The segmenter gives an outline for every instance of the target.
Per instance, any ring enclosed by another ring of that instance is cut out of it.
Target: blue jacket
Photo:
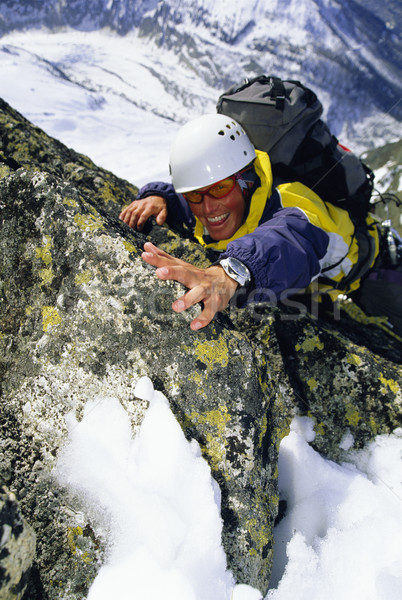
[[[327,282],[320,287],[334,298],[340,293],[336,287],[351,271],[358,260],[359,250],[358,243],[354,234],[355,229],[347,211],[323,202],[313,191],[299,183],[283,184],[274,189],[269,158],[266,153],[258,151],[254,166],[261,183],[253,194],[245,222],[230,240],[215,242],[206,235],[200,222],[195,218],[183,196],[175,193],[172,185],[161,182],[149,183],[139,191],[138,197],[143,198],[150,195],[160,195],[166,199],[168,211],[168,224],[184,224],[193,229],[195,236],[203,246],[214,249],[221,253],[220,258],[230,256],[238,259],[248,267],[252,275],[253,301],[282,299],[298,291],[308,289],[313,281],[325,275]],[[374,239],[375,251],[371,265],[378,253],[378,235],[375,226],[370,233]],[[358,279],[349,286],[350,290],[356,289],[360,283]]]

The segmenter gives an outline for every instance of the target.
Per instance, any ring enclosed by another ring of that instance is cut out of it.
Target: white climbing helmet
[[[256,156],[255,149],[243,128],[233,118],[220,114],[206,114],[187,123],[180,130],[171,147],[169,164],[172,182],[176,192],[183,193],[210,185],[236,173],[251,162]]]

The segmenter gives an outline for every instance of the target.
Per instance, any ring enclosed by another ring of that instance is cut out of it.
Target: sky
[[[236,585],[222,547],[219,490],[196,442],[187,442],[164,396],[146,378],[139,381],[136,395],[151,402],[139,434],[133,436],[128,415],[115,398],[105,397],[88,404],[81,423],[69,416],[69,440],[60,454],[56,476],[82,498],[99,537],[105,540],[108,550],[106,560],[90,590],[87,600],[101,600],[119,596],[119,600],[168,600],[261,600],[261,593],[245,585]],[[163,65],[151,46],[145,46],[134,37],[119,38],[105,33],[64,32],[50,35],[42,31],[3,36],[0,51],[0,84],[3,98],[39,127],[77,151],[87,154],[94,162],[138,185],[154,179],[168,180],[168,148],[181,123],[203,112],[214,111],[217,91],[201,83],[191,70],[181,71],[174,56],[167,54]],[[310,446],[315,436],[309,419],[294,419],[290,434],[282,441],[279,463],[280,496],[287,502],[287,514],[277,527],[272,585],[265,600],[400,600],[402,587],[402,429],[378,438],[360,453],[350,449],[347,463],[340,465],[324,459]],[[155,72],[176,76],[178,91],[192,90],[184,105]]]

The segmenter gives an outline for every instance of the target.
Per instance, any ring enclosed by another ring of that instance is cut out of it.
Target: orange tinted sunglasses
[[[233,176],[226,178],[219,182],[202,191],[198,190],[190,191],[182,194],[188,202],[196,204],[201,203],[203,200],[205,195],[208,195],[214,198],[219,199],[224,197],[230,193],[234,189],[236,181],[236,177],[234,174]]]

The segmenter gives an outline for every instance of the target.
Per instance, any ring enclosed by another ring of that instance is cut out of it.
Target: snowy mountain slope
[[[209,0],[130,1],[126,0],[26,0],[22,3],[15,0],[0,0],[0,32],[26,28],[30,31],[2,35],[0,46],[0,75],[1,95],[28,118],[65,143],[89,155],[97,162],[135,183],[141,183],[151,176],[166,177],[168,146],[180,123],[203,112],[214,111],[217,98],[230,84],[262,72],[269,72],[302,80],[317,91],[325,107],[325,116],[336,136],[358,153],[402,137],[402,46],[398,33],[401,22],[401,8],[396,0],[387,0],[383,11],[372,1],[363,4],[362,0],[241,0],[216,2]],[[31,29],[42,24],[56,28],[68,26],[82,31],[63,30],[51,35]],[[94,31],[106,25],[120,34],[108,30]]]
[[[213,111],[217,92],[207,86],[190,71],[181,68],[173,53],[165,53],[162,65],[160,53],[131,36],[123,38],[112,34],[69,32],[54,34],[34,32],[3,37],[0,44],[0,82],[1,96],[30,120],[51,135],[78,151],[88,155],[96,162],[137,185],[151,179],[169,179],[167,167],[169,146],[180,124],[204,111]]]
[[[122,34],[135,30],[144,38],[155,40],[160,48],[174,49],[184,62],[191,62],[207,82],[217,87],[225,87],[248,72],[269,70],[301,77],[309,83],[316,83],[320,88],[350,96],[352,87],[370,95],[375,106],[402,119],[402,108],[398,102],[402,94],[400,75],[402,67],[402,43],[399,35],[402,19],[402,10],[397,0],[386,0],[385,10],[379,11],[376,4],[353,0],[255,0],[251,2],[247,0],[170,0],[166,1],[146,0],[139,1],[127,0],[26,0],[22,3],[15,0],[2,0],[0,7],[2,30],[6,32],[17,28],[38,26],[44,24],[53,28],[65,25],[82,30],[89,31],[108,26]]]

